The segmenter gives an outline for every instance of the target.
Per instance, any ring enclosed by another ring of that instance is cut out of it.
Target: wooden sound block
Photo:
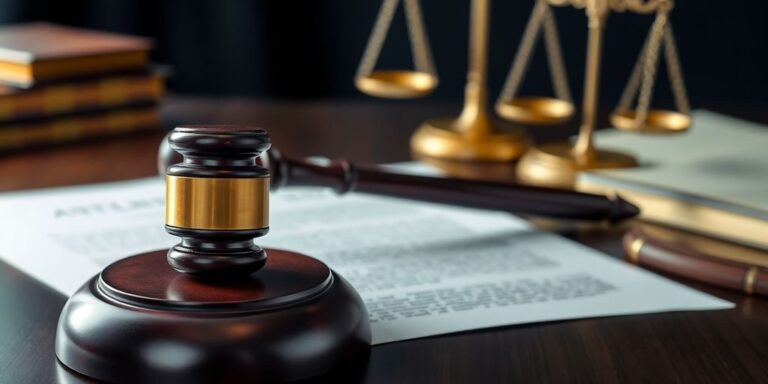
[[[111,382],[150,383],[226,383],[261,382],[265,380],[292,381],[322,374],[348,363],[367,358],[370,341],[370,331],[364,306],[360,298],[348,283],[320,261],[304,255],[283,250],[267,249],[267,263],[256,273],[240,278],[224,277],[212,280],[176,271],[166,262],[167,250],[146,253],[119,260],[89,281],[72,296],[62,311],[57,331],[56,354],[63,365],[90,377]]]

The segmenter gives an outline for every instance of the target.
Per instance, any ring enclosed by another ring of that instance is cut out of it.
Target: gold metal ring
[[[167,187],[166,192],[166,224],[176,227],[184,228],[214,230],[237,230],[258,229],[268,227],[268,216],[269,178],[210,178],[196,177],[166,176]]]
[[[757,279],[756,278],[759,271],[758,267],[753,266],[745,273],[744,280],[744,284],[743,289],[745,293],[749,294],[753,294],[754,290],[754,286]]]
[[[645,241],[640,238],[635,238],[630,244],[627,250],[628,260],[633,264],[639,264],[639,255],[641,248],[645,245]]]

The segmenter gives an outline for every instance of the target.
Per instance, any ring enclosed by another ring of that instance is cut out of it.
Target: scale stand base
[[[55,350],[59,361],[76,373],[103,381],[121,383],[232,383],[299,380],[324,374],[342,367],[348,369],[367,359],[370,343],[370,329],[364,303],[349,284],[320,261],[294,252],[267,249],[268,258],[265,266],[253,275],[240,279],[227,278],[220,281],[200,280],[188,274],[176,272],[166,262],[167,251],[156,251],[125,258],[112,264],[78,290],[65,305],[59,321]]]
[[[526,153],[518,162],[516,171],[518,180],[526,184],[550,187],[573,189],[580,171],[601,169],[615,169],[628,168],[637,166],[637,162],[634,157],[621,153],[596,149],[594,158],[581,161],[573,154],[573,146],[569,143],[552,143],[535,147]]]
[[[443,118],[431,119],[422,124],[413,135],[411,139],[411,148],[414,155],[446,160],[478,162],[512,162],[521,156],[529,146],[529,141],[526,134],[518,128],[507,127],[498,130],[495,123],[491,126],[490,121],[472,121],[474,123],[486,125],[478,127],[463,127],[461,118]],[[477,133],[478,131],[490,133]]]

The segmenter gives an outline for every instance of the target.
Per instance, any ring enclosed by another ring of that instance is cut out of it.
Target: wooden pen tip
[[[612,208],[608,218],[612,222],[617,222],[637,216],[640,212],[640,208],[624,199],[618,195],[614,195],[616,196],[612,199],[613,201]]]

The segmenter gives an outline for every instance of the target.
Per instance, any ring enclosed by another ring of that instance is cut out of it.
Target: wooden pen
[[[628,261],[649,269],[719,287],[764,296],[768,295],[768,268],[765,264],[768,260],[768,253],[747,247],[704,238],[670,229],[659,230],[647,225],[633,225],[625,234],[622,242]],[[690,241],[700,241],[695,244]]]

